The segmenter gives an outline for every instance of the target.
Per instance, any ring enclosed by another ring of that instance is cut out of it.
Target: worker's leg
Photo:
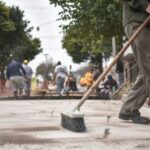
[[[10,81],[11,87],[13,91],[14,98],[17,99],[18,98],[17,91],[17,86],[16,82],[15,77],[10,77]]]
[[[133,87],[126,98],[124,104],[123,104],[120,112],[120,116],[125,119],[125,118],[128,119],[129,119],[130,116],[135,116],[140,114],[139,111],[139,110],[144,103],[147,97],[145,90],[144,84],[143,83],[143,79],[141,75],[140,74],[137,78],[137,79]]]
[[[64,81],[66,80],[60,77],[58,77],[56,84],[57,91],[60,96],[62,91],[62,90],[64,86]]]
[[[27,79],[29,80],[24,81],[24,89],[25,95],[29,97],[30,95],[31,83],[31,79]]]
[[[122,119],[127,119],[134,116],[138,116],[139,114],[139,110],[142,106],[146,100],[150,92],[150,87],[149,89],[150,81],[150,65],[149,67],[150,61],[150,53],[149,48],[150,50],[150,44],[149,40],[150,36],[150,28],[145,27],[144,29],[136,39],[134,42],[134,44],[132,46],[135,57],[140,71],[139,75],[131,91],[128,95],[121,109],[119,117]],[[127,32],[129,36],[134,30],[137,26],[137,24],[130,24],[126,29]]]

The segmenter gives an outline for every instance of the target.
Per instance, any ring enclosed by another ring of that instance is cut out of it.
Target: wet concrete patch
[[[19,131],[28,132],[41,131],[48,131],[61,130],[61,128],[54,126],[49,126],[45,127],[32,127],[24,128],[12,129],[15,131]]]
[[[43,144],[50,143],[54,143],[58,142],[58,141],[51,139],[46,139],[34,138],[33,136],[22,134],[16,134],[9,132],[10,133],[6,133],[0,134],[0,145],[11,144]]]

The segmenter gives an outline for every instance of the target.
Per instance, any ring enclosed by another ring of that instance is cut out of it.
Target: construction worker
[[[100,94],[106,99],[113,99],[112,94],[113,96],[113,94],[118,88],[118,87],[117,83],[115,79],[113,79],[113,76],[109,74],[107,77],[107,79],[104,83],[104,88],[100,90]]]
[[[130,120],[134,123],[141,124],[148,124],[150,123],[150,119],[146,117],[142,117],[140,114],[139,110],[143,105],[148,97],[150,97],[150,65],[149,67],[150,61],[150,44],[149,40],[150,36],[150,23],[149,25],[145,27],[139,35],[134,41],[132,45],[133,53],[136,59],[139,69],[139,74],[135,83],[132,89],[129,93],[125,100],[125,101],[121,109],[119,114],[119,118],[125,120]],[[150,14],[150,0],[122,0],[123,2],[123,24],[125,32],[129,39],[132,35]]]
[[[19,91],[19,95],[20,99],[22,95],[24,81],[26,77],[26,73],[24,69],[20,63],[15,60],[12,60],[8,66],[7,67],[7,72],[6,70],[7,78],[9,81],[10,79],[10,83],[13,91],[14,97],[16,99],[18,99],[18,93]]]
[[[93,81],[93,69],[90,69],[85,75],[85,76],[80,79],[80,85],[82,86],[86,86],[88,90],[89,88],[93,83],[94,79]]]
[[[65,80],[68,75],[66,66],[61,64],[61,63],[59,60],[55,68],[54,75],[54,79],[56,83],[56,88],[59,95],[60,96],[61,96],[63,91],[64,87]]]
[[[33,73],[32,69],[29,65],[28,67],[28,60],[25,59],[23,62],[23,65],[22,65],[26,73],[26,80],[24,82],[24,91],[26,96],[30,96],[31,88],[31,80]]]
[[[94,80],[93,79],[93,68],[89,70],[85,75],[85,81],[86,85],[88,88],[92,85]]]

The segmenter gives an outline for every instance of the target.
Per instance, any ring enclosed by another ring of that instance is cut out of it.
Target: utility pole
[[[113,37],[112,38],[112,50],[113,60],[115,58],[116,54],[116,40],[115,36]],[[113,68],[112,68],[114,75],[115,78],[117,78],[116,75],[116,70],[115,72],[116,68],[116,66],[115,64]]]
[[[47,54],[44,54],[46,62],[46,66],[48,63],[48,55],[50,54],[45,53]]]
[[[50,54],[45,53],[47,54],[44,54],[46,62],[46,75],[44,81],[44,86],[47,91],[48,88],[48,79],[47,81],[48,75],[48,55]]]
[[[114,58],[116,55],[116,41],[115,37],[112,37],[112,52]]]

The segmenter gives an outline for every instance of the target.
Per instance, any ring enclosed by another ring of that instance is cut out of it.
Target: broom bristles
[[[75,132],[84,132],[86,129],[84,122],[84,115],[80,114],[77,115],[73,114],[65,114],[61,113],[61,125],[65,128]]]

